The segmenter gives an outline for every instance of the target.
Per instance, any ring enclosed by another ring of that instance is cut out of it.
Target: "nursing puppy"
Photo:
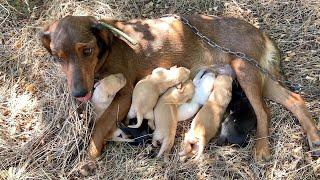
[[[169,88],[173,86],[186,81],[190,77],[190,72],[187,68],[174,66],[168,70],[164,68],[157,68],[152,71],[152,74],[139,81],[136,85],[133,91],[132,98],[132,103],[128,114],[127,119],[137,118],[137,124],[127,126],[130,128],[139,128],[141,125],[144,118],[149,120],[148,123],[151,128],[154,129],[154,121],[153,123],[154,117],[153,110],[158,100],[159,96],[165,92]]]
[[[248,136],[252,130],[256,128],[257,119],[254,111],[249,101],[244,92],[235,79],[232,88],[232,99],[229,104],[226,112],[227,116],[221,126],[221,130],[219,135],[217,139],[217,144],[222,145],[230,143],[231,144],[236,144],[240,146],[246,146],[247,144]]]
[[[95,89],[92,96],[92,100],[91,101],[93,105],[94,111],[95,112],[97,117],[95,118],[99,118],[106,109],[108,108],[115,96],[118,91],[125,86],[126,82],[126,80],[123,74],[119,73],[117,74],[112,74],[106,77],[97,83],[95,85]],[[113,133],[111,140],[112,141],[118,141],[133,142],[133,140],[129,139],[126,135],[121,129],[117,128],[116,128]]]
[[[155,122],[155,130],[153,134],[153,138],[152,143],[156,148],[159,142],[162,144],[159,152],[157,156],[158,158],[165,152],[165,161],[169,157],[167,156],[171,149],[174,143],[175,136],[177,127],[177,107],[182,103],[184,103],[192,97],[194,93],[194,87],[193,82],[190,81],[183,83],[181,88],[173,87],[171,88],[161,96],[154,110]]]
[[[215,78],[215,74],[211,72],[206,72],[206,69],[201,69],[196,75],[193,80],[193,84],[195,85],[195,92],[190,102],[187,102],[178,107],[178,121],[183,121],[188,119],[194,116],[199,110],[202,105],[204,105],[213,89],[213,85]]]
[[[94,109],[94,113],[95,111],[97,117],[98,119],[101,115],[107,108],[111,103],[115,96],[118,91],[125,86],[126,82],[126,80],[123,74],[119,73],[117,74],[111,74],[95,84],[95,89],[92,96],[92,101],[91,99]]]
[[[197,114],[192,121],[190,130],[186,133],[185,138],[183,144],[183,151],[178,154],[182,157],[182,161],[188,157],[195,155],[195,159],[199,159],[203,152],[205,146],[211,139],[217,135],[220,126],[220,122],[231,99],[232,82],[233,78],[228,75],[218,75],[214,83],[214,88],[207,101],[200,110]]]

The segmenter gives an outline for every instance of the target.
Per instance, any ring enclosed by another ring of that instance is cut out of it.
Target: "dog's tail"
[[[281,62],[280,50],[270,37],[266,34],[264,34],[265,42],[265,47],[264,54],[260,60],[260,64],[262,68],[266,69],[269,73],[277,78],[279,78],[281,74],[282,73],[280,68]]]

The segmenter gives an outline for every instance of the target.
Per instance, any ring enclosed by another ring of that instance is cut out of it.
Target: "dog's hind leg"
[[[254,153],[256,161],[270,160],[270,150],[268,136],[269,132],[268,131],[268,115],[266,106],[264,101],[262,97],[262,78],[260,74],[257,69],[256,69],[251,65],[244,61],[240,59],[236,59],[231,62],[232,67],[235,71],[239,82],[241,86],[249,100],[254,110],[257,117],[257,140],[255,146],[255,151]]]
[[[313,120],[305,104],[305,102],[300,95],[292,92],[286,89],[278,83],[269,79],[267,79],[263,90],[263,94],[265,97],[282,104],[284,106],[296,116],[307,136],[311,151],[313,156],[320,156],[320,138],[318,133],[318,129],[317,129]]]

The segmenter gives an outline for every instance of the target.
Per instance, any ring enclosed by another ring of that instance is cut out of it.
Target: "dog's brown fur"
[[[155,130],[153,134],[152,144],[156,147],[159,141],[161,143],[161,147],[157,157],[160,157],[165,152],[165,158],[167,159],[172,147],[174,143],[178,120],[177,107],[191,99],[194,94],[194,85],[190,80],[182,84],[182,88],[172,87],[165,92],[159,99],[157,104],[154,109],[155,123]]]
[[[296,116],[306,133],[311,146],[311,150],[316,150],[314,146],[320,143],[320,139],[315,125],[303,99],[298,95],[284,88],[279,84],[269,79],[249,63],[243,60],[204,44],[190,29],[175,18],[168,18],[124,21],[108,20],[101,20],[121,30],[139,42],[134,46],[127,43],[109,31],[97,28],[98,21],[92,17],[84,17],[68,16],[44,28],[41,39],[43,44],[53,56],[58,57],[63,70],[66,74],[72,94],[77,97],[85,96],[91,91],[95,77],[101,79],[108,74],[117,73],[123,73],[127,80],[127,85],[118,94],[110,106],[96,123],[88,151],[93,158],[99,156],[105,143],[105,139],[111,135],[117,121],[123,120],[126,116],[129,109],[133,87],[136,82],[151,73],[152,69],[159,67],[169,68],[174,65],[182,66],[191,69],[201,66],[216,64],[230,64],[235,71],[239,82],[253,107],[257,117],[257,139],[254,153],[257,160],[270,159],[270,153],[268,134],[268,121],[269,117],[263,96],[282,104]],[[204,34],[219,44],[235,51],[240,51],[253,58],[273,75],[279,76],[279,51],[269,37],[251,25],[239,19],[214,17],[199,15],[185,17]]]
[[[189,156],[196,155],[195,158],[198,159],[202,154],[204,150],[205,145],[213,138],[217,135],[223,116],[229,103],[231,99],[232,93],[232,82],[233,80],[231,76],[225,75],[218,75],[214,83],[214,88],[207,101],[196,115],[192,121],[190,130],[186,134],[184,141],[184,148],[180,155],[184,157]]]
[[[157,68],[153,70],[152,74],[147,76],[143,79],[138,82],[133,90],[132,101],[130,109],[127,118],[130,119],[137,117],[137,124],[127,126],[130,128],[139,128],[141,125],[144,118],[148,119],[148,123],[151,128],[154,129],[154,117],[153,110],[158,100],[159,96],[165,92],[169,88],[180,83],[182,83],[188,79],[190,75],[190,71],[186,68],[182,67],[177,67],[173,66],[168,70],[164,68]]]

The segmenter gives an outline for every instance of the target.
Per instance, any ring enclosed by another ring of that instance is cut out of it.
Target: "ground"
[[[316,0],[283,0],[279,1],[267,0],[256,1],[236,0],[231,1],[221,0],[214,1],[210,0],[166,0],[106,0],[88,1],[62,0],[44,1],[0,0],[0,36],[1,40],[0,51],[0,179],[7,177],[14,179],[80,179],[85,178],[78,173],[81,163],[86,157],[85,146],[88,142],[91,131],[89,124],[94,121],[90,104],[78,104],[70,95],[66,86],[66,81],[58,66],[41,45],[38,34],[43,26],[67,15],[90,15],[100,18],[109,18],[122,19],[158,17],[166,13],[189,14],[197,13],[241,18],[268,33],[279,46],[282,54],[282,68],[288,81],[288,87],[299,93],[306,99],[308,107],[318,126],[320,125],[320,2]],[[320,172],[320,160],[310,158],[306,137],[296,119],[292,114],[276,103],[267,101],[271,109],[270,140],[272,151],[272,160],[263,164],[257,164],[252,157],[252,151],[255,138],[253,133],[248,147],[242,148],[229,146],[217,147],[214,140],[207,146],[203,159],[199,162],[180,162],[177,154],[181,149],[181,142],[183,135],[188,129],[190,125],[190,121],[180,124],[170,162],[166,163],[161,159],[149,158],[150,145],[137,147],[122,143],[108,143],[95,171],[86,179],[154,179],[170,178],[176,179],[316,179]]]

